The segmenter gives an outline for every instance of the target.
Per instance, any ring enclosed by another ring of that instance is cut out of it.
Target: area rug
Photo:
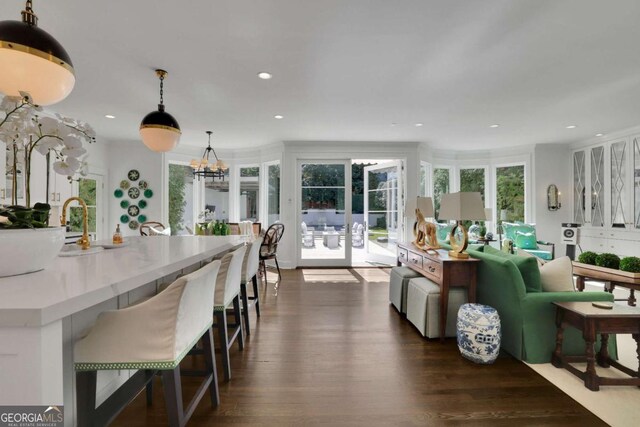
[[[601,386],[599,391],[595,392],[588,390],[580,379],[564,369],[556,368],[549,363],[547,364],[528,364],[532,369],[559,388],[565,393],[608,424],[615,427],[638,426],[640,422],[640,388],[629,386]],[[620,363],[634,370],[638,370],[638,360],[636,352],[636,344],[631,335],[619,335],[617,337],[619,359]],[[627,377],[614,368],[606,369],[595,366],[599,375],[614,377]],[[585,364],[574,364],[580,370],[585,371]]]

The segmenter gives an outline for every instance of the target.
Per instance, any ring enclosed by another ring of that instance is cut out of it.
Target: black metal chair
[[[260,264],[265,283],[267,282],[266,260],[274,260],[278,273],[278,277],[277,284],[281,279],[281,274],[277,259],[277,250],[278,244],[282,237],[285,229],[284,225],[280,223],[273,223],[266,231],[260,249],[259,256]]]

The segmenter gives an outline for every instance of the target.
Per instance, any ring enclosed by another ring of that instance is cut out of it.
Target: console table
[[[398,265],[404,264],[440,286],[440,297],[439,329],[441,341],[444,341],[447,316],[447,311],[450,287],[466,287],[468,291],[468,298],[470,303],[476,303],[477,266],[480,260],[472,258],[464,259],[458,259],[450,257],[447,250],[441,249],[436,251],[428,252],[419,249],[411,244],[398,243]]]

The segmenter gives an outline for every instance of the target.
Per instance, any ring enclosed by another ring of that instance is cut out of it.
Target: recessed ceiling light
[[[578,126],[574,125],[570,125],[565,127],[568,129],[574,129]]]
[[[394,122],[390,124],[392,125],[390,126],[394,127],[398,124]]]
[[[497,128],[501,125],[497,124],[493,124],[488,127],[492,128]]]
[[[271,79],[273,75],[267,72],[259,72],[258,75],[259,78],[265,80]]]
[[[275,115],[274,118],[277,119],[282,119],[285,118],[281,115]]]
[[[116,117],[113,115],[108,114],[104,116],[109,119],[113,119]]]
[[[601,133],[599,133],[594,136],[599,137],[605,136]]]
[[[416,123],[415,126],[418,127],[422,127],[423,125],[423,123]]]

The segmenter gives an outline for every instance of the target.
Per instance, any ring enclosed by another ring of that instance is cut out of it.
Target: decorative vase
[[[64,244],[66,227],[47,227],[49,228],[26,229],[0,229],[0,277],[10,276],[34,272],[47,268],[54,261]]]
[[[501,330],[500,319],[497,311],[493,308],[489,306],[478,304],[463,304],[458,311],[457,326],[457,341],[460,352],[462,356],[476,363],[485,364],[492,364],[497,358],[499,353],[501,340]]]

